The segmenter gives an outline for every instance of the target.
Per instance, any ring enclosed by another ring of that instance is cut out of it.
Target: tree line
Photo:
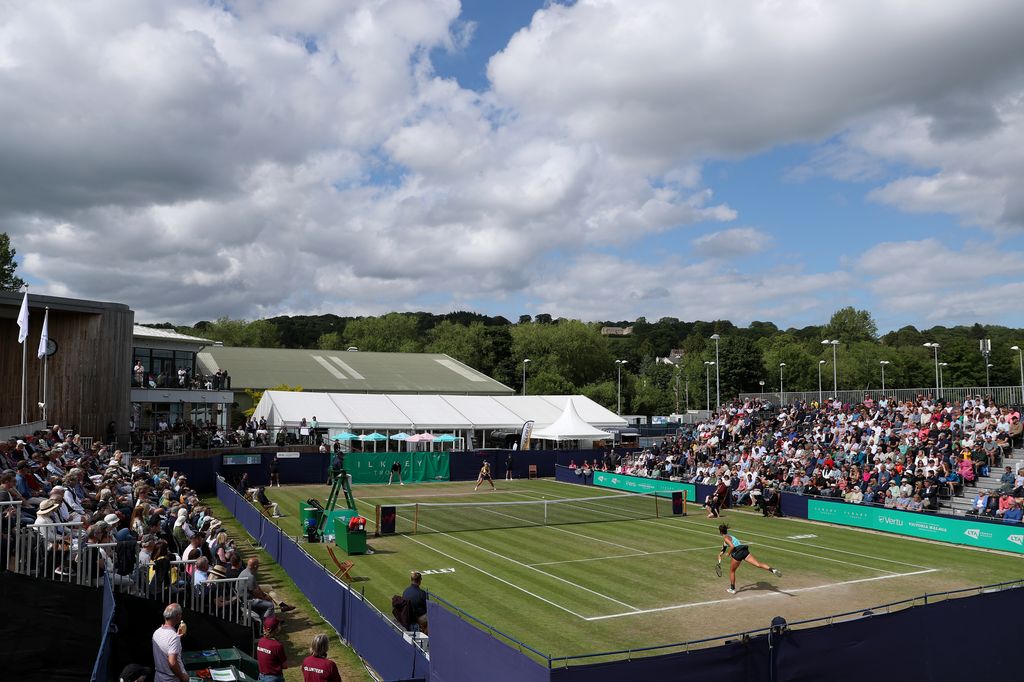
[[[720,335],[718,367],[723,399],[745,392],[778,391],[780,362],[786,391],[817,391],[819,367],[825,392],[832,390],[832,346],[820,342],[835,338],[839,390],[879,391],[881,384],[881,361],[886,361],[886,388],[935,386],[933,350],[922,344],[939,342],[945,386],[986,386],[986,359],[979,349],[979,340],[991,338],[990,385],[1017,385],[1020,381],[1017,353],[1009,348],[1024,341],[1024,330],[980,324],[919,330],[911,326],[880,335],[870,312],[849,307],[836,311],[827,324],[781,330],[771,322],[755,321],[741,328],[726,320],[688,322],[675,319],[586,322],[547,315],[521,316],[515,321],[465,311],[440,315],[424,312],[387,314],[374,317],[348,317],[333,315],[279,317],[250,321],[222,318],[185,327],[157,325],[235,346],[344,350],[353,346],[362,351],[444,353],[520,391],[524,358],[531,359],[526,371],[529,394],[581,393],[614,410],[617,397],[617,360],[625,360],[621,378],[623,413],[666,414],[679,410],[705,408],[708,382],[713,405],[716,368],[703,363],[716,360],[713,334]],[[605,336],[600,329],[610,326],[633,329],[628,336]],[[676,363],[664,362],[675,349],[682,352]]]

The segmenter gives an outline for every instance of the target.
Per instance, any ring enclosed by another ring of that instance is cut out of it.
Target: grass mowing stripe
[[[540,527],[568,534],[606,544],[637,553],[640,555],[649,553],[644,550],[626,546],[621,544],[597,538],[581,533],[569,530],[553,525],[538,524],[519,517],[495,510],[491,509],[483,509],[481,510],[510,518],[527,523],[530,527]]]
[[[790,539],[774,535],[748,531],[743,534],[750,536],[767,538],[775,541],[779,541],[797,545],[803,547],[811,547],[828,551],[877,560],[924,570],[933,570],[928,567],[878,556],[867,555],[855,552]],[[708,527],[707,524],[679,519],[675,519],[681,523],[687,523],[693,525]],[[559,482],[544,481],[548,483],[556,483],[560,485],[576,485]],[[735,510],[744,513],[753,513],[740,510]],[[817,556],[813,554],[809,556]]]
[[[782,595],[787,596],[793,594],[832,588],[846,585],[913,576],[934,572],[939,569],[925,569],[927,570],[857,579],[795,589],[774,591],[756,595],[735,597],[699,602],[688,603],[642,610],[638,612],[627,612],[590,617],[584,620],[591,621],[598,621],[616,618],[662,612],[687,608],[735,602]]]
[[[448,533],[438,532],[438,534],[515,564],[569,585],[576,589],[582,590],[604,599],[633,610],[638,610],[636,607],[573,582],[498,553]],[[423,546],[433,550],[447,557],[460,562],[474,569],[506,584],[512,584],[491,574],[476,566],[445,553],[433,546],[406,535],[405,537]],[[550,604],[558,606],[568,612],[583,618],[578,614],[549,600],[534,594],[522,588],[517,588]],[[435,531],[430,526],[422,525],[428,530]]]
[[[462,543],[492,555],[541,574],[569,585],[575,589],[579,589],[595,595],[602,598],[634,610],[640,610],[636,607],[585,587],[577,583],[560,577],[498,553],[457,537],[448,533],[440,533],[444,536]]]
[[[828,561],[884,573],[894,576],[901,575],[896,572],[843,560],[814,554],[772,545],[764,543],[758,543],[758,546],[799,555],[806,557]],[[679,530],[696,533],[718,535],[717,531],[714,532],[693,530],[689,528],[678,528]],[[644,521],[648,523],[671,527],[676,527],[675,524],[664,523],[657,521]],[[690,524],[700,527],[707,527],[702,524]],[[757,535],[753,533],[744,533],[747,535]],[[682,523],[688,523],[681,520],[676,520]]]
[[[665,554],[680,553],[718,549],[718,545],[715,546],[656,551],[640,553],[587,558],[543,562],[530,564],[532,566],[557,565],[595,561],[603,561],[626,558],[645,556],[652,556]]]
[[[818,559],[847,565],[897,576],[896,572],[843,560],[766,544],[758,543],[763,547],[801,555],[806,557]],[[664,522],[648,520],[640,520],[640,522],[649,524],[669,527],[684,531],[695,533],[717,535],[717,531],[705,530],[698,531],[683,527],[677,527],[675,523],[687,524],[707,529],[709,525],[696,522],[691,522],[676,518],[669,522]],[[761,536],[760,533],[744,533],[749,536]],[[598,513],[606,513],[602,510],[598,510],[591,507],[589,508]],[[586,507],[588,503],[580,503]],[[771,538],[773,536],[762,536]]]
[[[405,538],[443,556],[468,567],[499,582],[500,582],[561,610],[583,620],[587,620],[585,617],[553,601],[529,591],[522,587],[497,576],[466,561],[450,554],[410,536],[406,535]]]

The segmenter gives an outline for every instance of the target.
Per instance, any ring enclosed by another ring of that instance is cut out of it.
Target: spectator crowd
[[[847,502],[913,511],[937,511],[966,488],[975,488],[979,479],[1001,470],[999,489],[979,489],[970,513],[1019,523],[1024,502],[1024,470],[1001,465],[1022,442],[1021,415],[1017,409],[975,396],[957,404],[921,396],[914,400],[899,401],[866,395],[861,402],[852,405],[829,399],[821,404],[798,402],[776,411],[754,400],[728,404],[706,421],[686,427],[653,447],[622,456],[611,450],[600,460],[570,464],[582,476],[594,470],[714,485],[719,492],[708,501],[712,506],[757,505],[780,492],[841,499]]]
[[[155,679],[188,679],[181,664],[182,606],[238,621],[250,615],[263,624],[262,648],[257,648],[261,671],[279,675],[285,663],[283,648],[273,643],[281,628],[280,614],[295,608],[276,599],[260,585],[259,558],[245,557],[183,475],[153,466],[141,456],[133,459],[107,445],[83,440],[78,434],[57,426],[0,445],[0,504],[0,536],[0,568],[54,580],[100,585],[106,575],[116,590],[160,600],[165,606],[163,626],[154,631],[152,668],[134,665],[135,680],[153,672]],[[327,638],[320,634],[305,662],[318,672],[305,679],[338,679],[335,665],[326,659]],[[204,649],[202,641],[186,648]]]

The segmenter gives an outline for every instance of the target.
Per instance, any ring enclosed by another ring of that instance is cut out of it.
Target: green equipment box
[[[205,669],[234,667],[253,680],[259,676],[258,665],[257,661],[237,648],[213,649],[198,651],[182,652],[182,661],[187,672]]]
[[[348,526],[351,518],[358,515],[353,511],[347,510],[349,513],[347,519],[339,515],[334,518],[334,541],[336,546],[344,550],[350,555],[361,554],[365,554],[367,550],[366,537],[365,529],[359,530],[350,530]]]

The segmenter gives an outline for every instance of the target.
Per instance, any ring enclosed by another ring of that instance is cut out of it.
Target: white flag
[[[19,328],[18,342],[20,344],[24,343],[28,336],[29,324],[28,294],[26,290],[17,320]]]
[[[39,345],[37,353],[37,357],[41,359],[46,355],[49,338],[48,337],[48,308],[45,313]]]

